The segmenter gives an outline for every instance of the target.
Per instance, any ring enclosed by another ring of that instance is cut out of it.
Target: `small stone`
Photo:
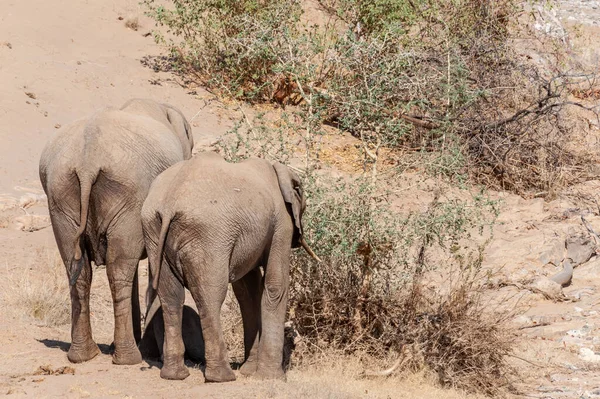
[[[541,278],[530,285],[535,289],[543,293],[547,296],[551,298],[559,298],[564,296],[561,285],[547,278]]]
[[[590,237],[586,234],[576,234],[568,237],[566,241],[567,255],[573,262],[574,266],[582,264],[588,261],[595,253],[595,244]]]
[[[579,357],[583,360],[589,362],[596,363],[600,363],[600,355],[597,355],[595,352],[588,348],[582,347],[579,351]]]
[[[51,225],[49,216],[39,215],[24,215],[26,216],[21,216],[14,219],[14,227],[18,230],[29,232],[34,232],[45,228]]]
[[[24,195],[19,199],[19,207],[23,208],[24,209],[28,208],[37,204],[46,204],[47,202],[47,196],[44,194],[40,194],[28,193]]]

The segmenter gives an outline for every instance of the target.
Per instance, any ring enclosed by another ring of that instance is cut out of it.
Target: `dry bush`
[[[65,276],[64,266],[58,252],[45,250],[40,253],[35,266],[21,269],[9,277],[7,287],[4,294],[6,303],[21,314],[25,314],[39,321],[44,326],[60,326],[70,323],[70,308],[68,282]]]
[[[244,360],[244,352],[243,329],[241,314],[238,303],[231,287],[228,291],[227,296],[222,308],[221,315],[222,330],[224,335],[224,339],[227,345],[228,354],[231,361],[241,364]]]
[[[562,38],[539,38],[523,4],[515,0],[504,0],[495,2],[439,0],[320,0],[324,23],[312,25],[302,22],[302,3],[296,0],[257,2],[253,0],[216,3],[204,0],[174,0],[175,9],[156,5],[154,0],[145,0],[150,16],[182,41],[169,43],[175,64],[187,79],[194,79],[223,95],[250,102],[272,101],[284,105],[299,105],[292,113],[298,131],[304,131],[307,151],[312,151],[315,135],[323,134],[323,124],[331,124],[360,138],[364,143],[364,164],[373,163],[380,147],[396,148],[428,161],[427,172],[462,180],[469,177],[490,187],[509,190],[522,194],[550,195],[554,188],[583,179],[590,157],[573,152],[568,144],[573,141],[574,128],[566,111],[569,105],[584,106],[582,102],[572,101],[570,94],[575,89],[581,92],[594,92],[597,83],[578,66],[568,61],[569,48]],[[536,43],[534,53],[516,50],[526,42]]]
[[[459,388],[469,392],[478,392],[493,396],[506,391],[510,386],[514,373],[505,359],[512,353],[514,336],[508,328],[508,321],[513,314],[490,308],[483,297],[485,279],[480,276],[470,276],[463,271],[453,275],[457,279],[446,292],[438,287],[427,286],[417,280],[408,284],[399,292],[392,296],[371,292],[363,297],[359,287],[352,287],[347,281],[351,276],[343,275],[349,271],[337,270],[337,278],[324,284],[326,288],[318,292],[304,296],[294,296],[292,311],[293,319],[308,353],[300,358],[300,365],[315,352],[328,351],[332,348],[340,349],[347,354],[364,352],[377,359],[389,359],[392,352],[401,362],[401,371],[406,369],[414,372],[423,369],[433,371],[442,386]],[[368,367],[373,368],[372,360]]]
[[[494,218],[494,204],[481,197],[475,197],[469,203],[435,199],[426,212],[400,216],[392,214],[370,184],[365,180],[338,182],[321,177],[308,181],[307,190],[310,206],[305,217],[307,237],[324,262],[317,264],[301,251],[294,252],[290,300],[290,316],[308,353],[337,349],[347,353],[366,353],[379,358],[388,358],[391,350],[401,354],[408,347],[412,357],[405,365],[414,370],[425,367],[435,372],[442,385],[493,395],[507,387],[511,371],[504,359],[511,352],[512,340],[505,321],[511,315],[488,308],[482,296],[487,281],[481,267],[483,248],[475,243]],[[445,280],[434,282],[429,279],[435,272],[445,275]]]

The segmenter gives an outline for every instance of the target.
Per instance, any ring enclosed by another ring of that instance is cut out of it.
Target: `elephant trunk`
[[[301,245],[308,254],[316,261],[320,263],[321,262],[322,262],[320,258],[315,254],[309,246],[304,239],[305,238],[301,236],[300,239],[300,243]]]

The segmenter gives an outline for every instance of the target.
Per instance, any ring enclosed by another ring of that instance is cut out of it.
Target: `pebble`
[[[579,358],[580,358],[585,361],[593,363],[600,363],[600,355],[598,355],[592,350],[588,348],[582,347],[579,352]]]

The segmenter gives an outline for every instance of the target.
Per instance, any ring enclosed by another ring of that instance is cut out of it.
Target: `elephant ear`
[[[184,116],[183,113],[176,108],[168,104],[163,104],[166,110],[166,115],[169,122],[173,127],[178,137],[182,143],[184,154],[185,159],[189,159],[192,153],[192,149],[194,144],[192,130],[190,125]]]
[[[294,232],[292,240],[292,248],[296,248],[301,246],[301,239],[303,234],[302,219],[302,215],[305,209],[306,205],[300,180],[298,176],[286,166],[280,163],[275,163],[273,166],[277,175],[280,190],[290,212],[294,222]]]

